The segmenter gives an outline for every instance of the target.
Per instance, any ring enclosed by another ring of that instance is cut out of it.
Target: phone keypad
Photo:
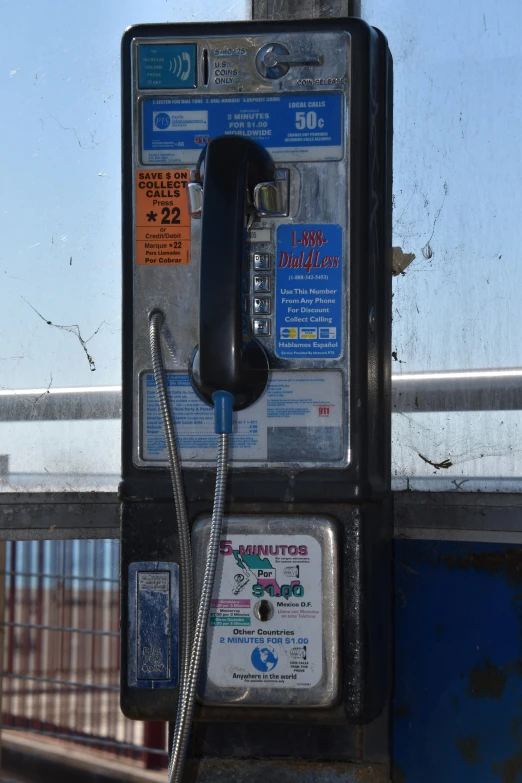
[[[270,335],[270,319],[253,319],[253,333],[256,335]]]
[[[254,292],[270,292],[270,280],[269,276],[265,275],[254,275],[253,282]]]
[[[265,336],[270,336],[271,332],[271,319],[258,316],[269,316],[272,312],[272,300],[270,296],[262,296],[262,294],[271,294],[271,278],[270,274],[261,274],[269,272],[271,268],[271,254],[266,252],[251,252],[250,257],[252,275],[251,282],[253,319],[252,322],[252,330],[254,335]]]
[[[269,270],[270,268],[270,253],[262,253],[254,252],[251,254],[252,266],[254,271]]]
[[[271,314],[271,299],[267,297],[254,297],[253,304],[253,310],[255,314]]]

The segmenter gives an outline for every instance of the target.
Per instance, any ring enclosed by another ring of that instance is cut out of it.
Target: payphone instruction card
[[[262,462],[271,461],[308,463],[341,460],[343,456],[343,374],[337,370],[319,371],[272,371],[265,394],[247,410],[234,412],[234,429],[230,441],[230,458],[237,462]],[[182,461],[186,464],[192,462],[215,462],[219,437],[214,433],[214,411],[195,395],[186,372],[171,372],[167,372],[167,385]],[[152,371],[141,375],[141,420],[142,424],[140,456],[144,461],[167,464],[168,457],[161,414]]]
[[[313,94],[248,95],[148,98],[142,101],[142,164],[157,164],[195,163],[209,140],[221,135],[241,135],[252,139],[265,147],[276,161],[316,161],[339,160],[343,157],[343,96],[337,92]]]
[[[340,357],[342,352],[343,284],[342,243],[343,239],[341,226],[336,224],[284,224],[277,228],[276,297],[276,354],[282,358],[320,358],[335,359]]]
[[[322,552],[320,543],[310,535],[254,535],[238,534],[221,541],[210,611],[207,644],[207,677],[214,684],[220,686],[267,688],[311,688],[320,682],[323,671],[322,589]]]

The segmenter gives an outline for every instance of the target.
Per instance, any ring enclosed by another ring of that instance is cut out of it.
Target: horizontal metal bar
[[[74,527],[62,528],[56,531],[49,532],[49,529],[32,528],[6,529],[0,528],[0,541],[70,540],[118,539],[120,535],[120,527],[114,527],[100,528],[93,529],[80,527]]]
[[[522,495],[517,493],[470,493],[456,491],[440,493],[434,492],[399,492],[394,494],[394,521],[396,530],[420,528],[426,529],[473,530],[522,533]]]
[[[399,373],[392,376],[392,410],[397,412],[462,411],[495,410],[522,410],[522,368],[500,368],[494,369],[460,370],[410,373]],[[0,421],[9,422],[40,420],[80,420],[119,419],[121,414],[121,386],[107,386],[107,387],[16,390],[0,392]]]
[[[59,574],[49,574],[42,572],[23,572],[16,569],[12,569],[10,570],[0,570],[0,575],[9,575],[14,574],[18,577],[31,578],[40,578],[52,580],[67,581],[88,581],[98,583],[112,583],[116,585],[121,584],[119,579],[84,576],[65,575]]]
[[[161,755],[166,755],[168,751],[144,746],[109,740],[101,738],[93,738],[81,735],[45,731],[27,727],[14,726],[2,723],[0,729],[5,730],[27,732],[39,735],[72,741],[80,743],[97,744],[115,748],[126,749],[138,752],[155,753]],[[23,716],[14,716],[18,718]]]
[[[103,503],[97,493],[53,493],[37,495],[37,502],[27,503],[28,498],[34,497],[30,494],[3,496],[0,492],[0,540],[70,539],[91,538],[119,539],[119,503],[115,493],[103,493]],[[454,492],[419,492],[403,491],[394,493],[395,527],[397,531],[413,528],[492,531],[517,534],[522,531],[522,493],[482,492],[465,492],[466,482],[457,482]],[[51,519],[67,521],[68,526],[55,525],[51,531],[48,524]],[[56,579],[66,578],[72,580],[82,578],[69,575],[63,577],[56,575]],[[96,517],[96,527],[86,527]],[[74,504],[67,501],[71,494],[75,500]],[[116,585],[118,580],[107,580]]]
[[[499,531],[452,529],[445,528],[395,528],[394,534],[396,539],[410,539],[430,541],[448,541],[505,544],[522,544],[522,532],[511,531],[507,532]]]
[[[18,623],[14,622],[0,621],[0,626],[8,627],[55,631],[84,634],[98,636],[120,637],[119,632],[113,632],[88,629],[82,629],[71,627],[54,626],[33,624],[29,623]]]
[[[93,492],[77,493],[56,492],[42,493],[0,493],[0,540],[33,539],[119,538],[119,504],[116,492],[98,493]]]
[[[480,411],[522,410],[522,369],[518,368],[502,369],[415,373],[408,373],[392,376],[392,412],[402,413]]]
[[[0,392],[0,421],[8,422],[40,420],[82,420],[119,419],[121,415],[121,386],[108,386],[104,387],[63,388],[59,389],[33,389],[8,391],[4,390]]]
[[[14,672],[0,672],[0,677],[28,681],[41,682],[56,685],[60,685],[82,688],[89,690],[95,690],[116,692],[119,693],[120,687],[107,685],[107,686],[89,683],[72,681],[50,678],[13,673]]]

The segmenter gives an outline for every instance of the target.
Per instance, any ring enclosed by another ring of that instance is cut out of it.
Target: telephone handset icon
[[[175,77],[181,81],[185,81],[189,78],[191,70],[191,58],[188,52],[184,51],[173,57],[169,64],[169,70]]]
[[[189,54],[185,51],[183,51],[181,57],[182,55],[182,70],[179,78],[183,81],[187,80],[189,76],[191,68],[191,60]]]
[[[212,406],[212,394],[218,390],[226,390],[235,396],[234,410],[246,408],[262,395],[268,380],[268,360],[263,346],[251,335],[249,314],[245,312],[244,269],[244,250],[248,212],[251,208],[251,193],[256,184],[274,179],[274,164],[268,152],[258,144],[247,138],[236,136],[228,136],[212,139],[207,146],[204,162],[203,195],[201,218],[201,244],[199,322],[199,342],[190,359],[189,375],[192,386],[200,398]]]

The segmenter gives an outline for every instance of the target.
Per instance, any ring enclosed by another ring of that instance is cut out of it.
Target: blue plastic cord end
[[[229,392],[222,390],[212,393],[212,398],[214,405],[214,426],[216,434],[228,434],[232,433],[232,415],[235,399],[234,395]]]

